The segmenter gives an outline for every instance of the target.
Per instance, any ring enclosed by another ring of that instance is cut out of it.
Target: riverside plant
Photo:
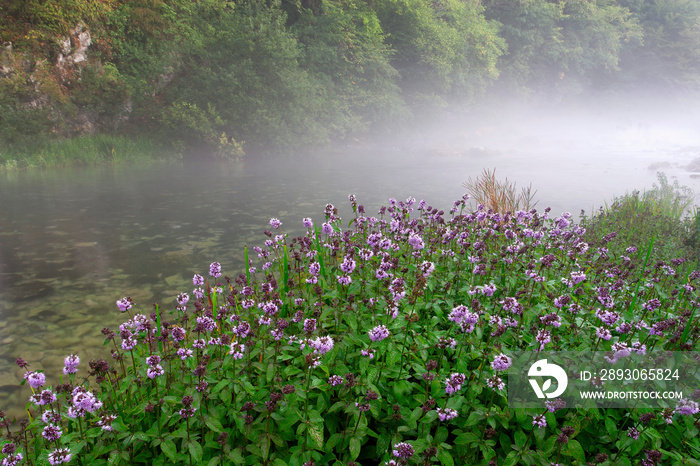
[[[567,213],[554,217],[534,210],[499,214],[480,207],[467,213],[465,195],[446,213],[412,198],[399,202],[393,199],[373,217],[350,195],[354,216],[344,229],[335,207],[327,204],[322,222],[302,221],[306,233],[295,238],[285,234],[281,220],[271,219],[264,243],[246,252],[247,270],[232,277],[224,276],[220,263],[212,262],[207,273],[194,275],[192,288],[175,297],[172,310],[141,308],[127,296],[116,303],[127,318],[117,331],[103,329],[112,356],[84,363],[71,354],[61,377],[32,370],[31,363],[17,359],[33,392],[27,407],[28,418],[16,424],[3,417],[2,464],[48,464],[319,465],[587,465],[697,465],[700,457],[698,391],[673,409],[567,409],[555,403],[542,410],[511,409],[506,402],[505,373],[511,363],[508,353],[518,350],[610,350],[612,346],[685,351],[699,348],[697,280],[700,274],[680,257],[668,263],[648,264],[648,245],[628,245],[624,255],[611,255],[608,246],[622,237],[612,230],[591,245],[581,239],[585,232]]]

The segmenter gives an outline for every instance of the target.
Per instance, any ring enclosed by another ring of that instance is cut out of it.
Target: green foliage
[[[667,261],[682,255],[694,259],[700,257],[695,247],[697,231],[694,227],[697,223],[694,216],[692,221],[683,218],[696,197],[689,187],[680,186],[677,180],[670,184],[663,172],[657,173],[658,184],[654,184],[652,189],[642,193],[636,191],[614,199],[611,205],[602,208],[589,219],[584,217],[582,223],[587,230],[586,237],[589,242],[597,242],[614,230],[617,235],[614,241],[604,240],[603,242],[615,255],[626,254],[625,249],[633,245],[645,246],[650,244],[653,237],[652,261]]]
[[[116,164],[141,161],[143,162],[173,157],[172,152],[167,150],[151,138],[122,136],[105,134],[79,136],[67,139],[56,139],[38,138],[34,141],[28,141],[21,145],[14,145],[0,149],[0,171],[9,171],[33,168],[52,168],[81,165]]]
[[[504,52],[505,42],[499,37],[496,23],[485,19],[479,2],[462,2],[450,0],[431,1],[423,0],[378,0],[375,7],[383,29],[388,35],[388,43],[396,52],[392,62],[402,75],[402,88],[413,98],[438,98],[437,102],[447,97],[467,97],[483,89],[486,84],[497,77],[496,60]]]
[[[620,0],[620,4],[630,9],[639,19],[644,31],[644,44],[631,44],[625,49],[623,58],[625,84],[637,86],[652,85],[666,89],[696,89],[700,81],[700,3],[693,0],[656,0],[652,1],[632,0]]]
[[[308,72],[311,80],[316,83],[326,103],[321,110],[321,119],[331,126],[330,135],[335,138],[364,133],[374,126],[400,118],[406,111],[396,81],[399,73],[390,65],[391,52],[385,41],[385,35],[375,12],[364,3],[352,1],[337,2],[327,1],[319,3],[319,11],[301,10],[291,29],[299,41],[301,50],[299,65]]]
[[[307,233],[291,240],[278,219],[271,219],[267,245],[255,248],[261,262],[268,263],[263,274],[249,268],[232,280],[222,275],[221,264],[211,263],[207,278],[194,275],[195,295],[179,294],[177,307],[169,311],[123,298],[116,303],[127,318],[118,334],[103,329],[112,356],[87,363],[59,379],[53,374],[39,375],[18,358],[35,393],[26,408],[32,417],[18,428],[4,418],[0,441],[6,458],[16,450],[32,464],[43,464],[59,448],[69,449],[76,464],[104,465],[151,464],[263,464],[297,466],[305,464],[377,464],[405,457],[405,464],[523,465],[607,463],[624,465],[693,458],[700,447],[695,400],[656,411],[630,403],[629,409],[583,409],[544,404],[538,408],[513,408],[502,384],[511,383],[508,368],[516,351],[619,351],[620,346],[646,352],[685,351],[696,349],[700,336],[696,286],[700,273],[677,257],[673,267],[649,262],[642,249],[626,259],[587,245],[567,213],[552,219],[533,211],[508,215],[479,210],[469,213],[462,198],[448,215],[412,198],[381,209],[381,219],[365,218],[354,196],[349,196],[354,216],[345,229],[335,207],[328,205],[320,229],[305,221]],[[49,411],[57,413],[49,421],[60,428],[60,438],[46,440]],[[596,333],[603,326],[616,332],[608,340]],[[602,323],[601,302],[616,303],[604,312],[608,322]],[[690,387],[695,385],[700,374],[688,372]],[[625,322],[628,331],[614,330]]]
[[[625,45],[639,42],[643,35],[637,19],[625,8],[607,0],[590,1],[586,0],[562,1],[534,0],[489,0],[484,2],[487,17],[502,23],[501,31],[508,45],[508,54],[500,64],[503,74],[503,87],[527,93],[533,92],[557,90],[562,94],[580,93],[592,84],[604,81],[619,70],[620,56]]]

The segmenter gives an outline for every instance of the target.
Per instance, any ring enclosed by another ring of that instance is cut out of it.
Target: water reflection
[[[34,370],[46,370],[49,384],[57,384],[63,357],[76,352],[85,363],[91,358],[108,356],[100,331],[105,326],[115,328],[122,321],[114,301],[130,295],[142,312],[150,312],[155,301],[168,310],[174,306],[176,294],[192,290],[191,278],[194,271],[204,274],[210,261],[220,261],[230,276],[243,270],[243,246],[260,244],[271,217],[282,219],[284,231],[293,234],[302,232],[301,217],[322,220],[323,206],[329,202],[341,207],[341,214],[348,218],[347,195],[353,192],[371,215],[392,196],[400,200],[412,195],[446,211],[463,193],[462,182],[486,168],[498,167],[497,175],[538,189],[539,209],[549,206],[556,212],[586,210],[628,190],[651,186],[656,174],[647,169],[650,163],[669,158],[680,168],[699,155],[700,143],[684,153],[676,145],[662,152],[633,152],[619,145],[614,147],[570,145],[566,151],[554,147],[477,149],[455,151],[448,145],[433,150],[412,146],[377,151],[355,150],[340,154],[319,154],[288,158],[249,160],[244,162],[162,163],[136,167],[104,167],[7,174],[0,174],[0,380],[0,407],[14,415],[20,414],[28,395],[28,388],[17,388],[23,372],[13,363],[19,355],[28,361]],[[679,168],[666,173],[697,189],[697,183]]]

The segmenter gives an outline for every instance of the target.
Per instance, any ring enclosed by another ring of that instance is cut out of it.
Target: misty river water
[[[193,273],[205,275],[212,260],[221,262],[224,274],[234,276],[243,270],[244,245],[261,245],[270,217],[281,219],[285,233],[302,233],[301,219],[308,216],[319,222],[326,202],[338,206],[345,221],[350,219],[347,194],[355,194],[371,216],[391,197],[402,199],[412,196],[445,211],[466,191],[461,184],[485,169],[497,168],[497,176],[537,190],[538,211],[550,206],[556,215],[567,210],[577,218],[582,208],[589,212],[624,192],[652,187],[658,170],[700,193],[700,180],[693,177],[694,163],[700,156],[700,127],[687,125],[633,122],[628,124],[575,132],[576,122],[556,127],[551,120],[546,135],[523,122],[493,127],[486,122],[476,130],[441,132],[409,138],[403,143],[275,158],[253,158],[238,162],[160,162],[143,165],[0,173],[0,409],[19,416],[29,395],[28,387],[19,387],[23,371],[14,364],[17,357],[24,357],[34,370],[46,370],[48,384],[57,384],[64,357],[73,353],[81,356],[83,374],[90,358],[110,357],[100,330],[106,326],[115,329],[123,320],[114,301],[130,295],[141,312],[149,314],[155,301],[168,310],[174,308],[176,294],[191,291]]]

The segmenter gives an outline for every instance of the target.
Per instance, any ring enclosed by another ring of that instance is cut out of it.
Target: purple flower
[[[689,415],[691,416],[700,412],[700,404],[694,401],[684,398],[679,400],[676,406],[674,411],[679,414],[684,415]]]
[[[101,408],[103,404],[90,392],[79,386],[74,389],[72,393],[73,397],[72,400],[74,406],[88,412],[93,412]]]
[[[540,351],[544,349],[545,345],[550,342],[551,342],[551,333],[547,330],[542,329],[538,333],[536,337],[536,340],[540,343],[540,347],[539,349]]]
[[[351,284],[352,282],[352,280],[350,276],[346,275],[341,275],[343,276],[336,276],[337,280],[337,281],[339,284],[347,286]]]
[[[64,462],[66,463],[70,462],[72,456],[69,449],[65,448],[54,450],[54,451],[48,454],[48,460],[51,465],[54,466]]]
[[[176,353],[183,361],[189,357],[193,356],[193,351],[190,349],[183,348],[179,348]]]
[[[230,344],[230,349],[229,354],[231,354],[235,360],[242,359],[244,354],[245,348],[246,348],[244,344],[236,342],[234,342]]]
[[[198,274],[194,274],[193,279],[193,284],[196,286],[200,286],[204,285],[204,280],[202,276]]]
[[[147,368],[147,375],[150,379],[154,379],[159,376],[164,374],[164,370],[160,364]]]
[[[45,384],[46,380],[45,375],[42,373],[34,371],[31,371],[26,373],[24,377],[32,388],[36,389],[41,387]]]
[[[510,367],[512,363],[512,359],[504,354],[500,354],[495,357],[491,365],[495,371],[505,371]]]
[[[162,358],[158,355],[153,355],[146,358],[146,362],[148,366],[154,367],[160,363]]]
[[[501,378],[496,375],[494,375],[494,376],[488,379],[487,380],[487,385],[495,391],[502,390],[506,387],[505,383]]]
[[[45,389],[39,394],[37,404],[42,405],[47,405],[53,403],[57,401],[57,397],[56,396],[51,390],[47,389]]]
[[[325,336],[321,337],[318,337],[312,340],[309,340],[309,346],[313,348],[315,353],[324,354],[331,350],[334,346],[334,340],[329,336]]]
[[[221,276],[221,267],[220,263],[216,262],[212,262],[210,265],[210,271],[209,273],[211,277],[217,278]]]
[[[171,331],[171,335],[172,339],[176,341],[180,341],[184,340],[186,336],[186,332],[183,328],[178,326],[174,326]]]
[[[341,264],[340,267],[342,271],[346,274],[350,274],[351,273],[355,270],[356,266],[356,262],[351,257],[347,256]]]
[[[380,341],[388,337],[390,333],[385,325],[380,325],[375,327],[368,332],[371,341]]]
[[[328,223],[323,223],[322,226],[322,232],[327,235],[331,235],[333,232],[333,227]]]
[[[609,340],[613,337],[612,336],[611,332],[607,329],[601,327],[596,329],[596,336],[604,340]]]
[[[441,409],[443,408],[437,408],[438,418],[439,416],[440,421],[447,421],[455,418],[458,416],[458,412],[456,410],[449,408]]]
[[[634,427],[630,427],[627,432],[628,437],[630,437],[636,440],[639,438],[640,432]]]
[[[63,373],[67,375],[68,374],[72,374],[77,372],[77,367],[80,362],[80,358],[76,355],[70,355],[64,359],[64,364]]]
[[[448,395],[452,395],[461,389],[466,377],[464,374],[458,373],[454,373],[449,377],[445,380],[446,386],[445,390]]]
[[[424,243],[423,239],[419,236],[414,234],[409,237],[408,242],[413,248],[415,250],[420,250],[424,248]]]
[[[102,418],[96,422],[97,425],[101,427],[103,431],[113,432],[112,422],[119,416],[111,414],[107,414],[100,417]]]
[[[343,383],[344,381],[343,377],[338,375],[332,375],[328,380],[328,384],[329,384],[334,387],[339,385]]]
[[[313,227],[313,223],[311,218],[303,218],[302,222],[303,226],[307,228],[311,228]]]
[[[196,412],[196,408],[190,406],[185,408],[184,408],[179,411],[180,416],[184,419],[191,417],[193,417],[195,412]]]
[[[269,223],[273,229],[278,229],[280,226],[281,228],[282,223],[279,219],[275,218],[271,218]]]
[[[558,410],[566,408],[566,402],[563,400],[559,398],[549,401],[545,401],[545,404],[548,410],[548,411],[553,413],[557,411]]]
[[[305,332],[310,333],[315,332],[317,323],[316,319],[311,318],[309,319],[305,319],[303,324],[303,328]]]
[[[369,359],[373,359],[375,351],[374,349],[369,348],[365,350],[360,351],[363,356],[369,357]]]
[[[134,303],[133,302],[130,297],[125,297],[115,302],[117,305],[121,312],[125,312],[132,308]]]
[[[42,432],[42,436],[47,440],[51,442],[58,440],[61,436],[61,429],[54,425],[50,424],[45,426]]]
[[[541,414],[533,416],[533,420],[532,422],[533,426],[537,426],[539,428],[543,428],[547,426],[547,422],[545,416]]]
[[[401,442],[394,445],[393,455],[398,458],[406,459],[412,457],[414,454],[414,448],[409,444],[405,442]]]
[[[309,273],[313,276],[317,276],[320,272],[321,268],[320,263],[316,262],[312,262],[309,266],[308,269]]]

